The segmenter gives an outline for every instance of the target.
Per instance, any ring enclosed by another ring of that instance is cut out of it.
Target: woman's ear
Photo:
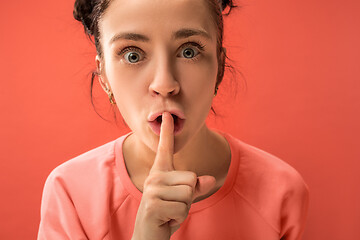
[[[101,86],[106,93],[110,93],[108,92],[111,91],[108,83],[107,80],[104,75],[103,63],[101,59],[97,54],[95,58],[95,59],[97,70],[98,79]]]

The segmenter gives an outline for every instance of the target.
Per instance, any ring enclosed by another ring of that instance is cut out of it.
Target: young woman
[[[211,108],[212,101],[222,80],[226,56],[222,43],[223,28],[222,9],[233,6],[232,1],[202,0],[75,0],[74,17],[83,23],[87,34],[95,38],[97,76],[102,87],[108,95],[110,103],[116,105],[125,121],[132,131],[126,135],[66,162],[52,171],[46,182],[42,199],[41,218],[38,239],[69,239],[73,240],[88,239],[122,239],[145,240],[186,239],[207,240],[211,239],[300,240],[304,228],[308,205],[308,188],[297,171],[283,161],[272,155],[236,139],[229,134],[209,129],[204,122]]]

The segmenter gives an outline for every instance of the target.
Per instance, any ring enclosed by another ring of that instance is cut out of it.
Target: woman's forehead
[[[214,26],[209,8],[204,0],[116,0],[112,0],[107,10],[106,10],[99,23],[101,34],[105,44],[111,42],[114,38],[114,36],[120,33],[141,33],[151,39],[160,35],[172,38],[178,34],[183,30],[192,30],[206,34],[211,38],[217,34]],[[181,32],[185,35],[186,31]]]

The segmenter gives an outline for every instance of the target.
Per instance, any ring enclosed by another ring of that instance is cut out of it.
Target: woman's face
[[[216,50],[217,34],[206,0],[113,0],[100,21],[99,26],[101,37],[100,41],[103,51],[103,59],[96,58],[101,70],[102,81],[110,85],[120,113],[137,138],[155,152],[159,138],[156,120],[149,123],[151,116],[155,117],[165,111],[174,112],[185,121],[175,121],[175,128],[180,130],[175,133],[175,152],[179,151],[205,125],[205,120],[210,110],[215,88],[218,66]]]

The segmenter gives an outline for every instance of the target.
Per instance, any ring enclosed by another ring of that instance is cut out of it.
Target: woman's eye
[[[187,47],[189,48],[185,48],[182,52],[183,57],[188,58],[193,58],[200,53],[199,52],[199,51],[195,49],[191,48]]]
[[[131,46],[127,46],[129,47],[126,47],[117,53],[115,53],[123,59],[121,60],[126,62],[124,63],[132,64],[136,64],[144,60],[145,58],[145,52],[139,48],[137,47]]]
[[[128,52],[124,54],[124,56],[125,60],[129,62],[130,63],[138,63],[136,62],[140,61],[141,57],[140,56],[137,52],[133,52],[131,51],[132,52]]]
[[[200,42],[195,41],[191,42],[188,42],[182,45],[180,53],[180,57],[183,57],[190,60],[196,60],[198,59],[198,55],[204,51],[205,45],[204,45]]]

